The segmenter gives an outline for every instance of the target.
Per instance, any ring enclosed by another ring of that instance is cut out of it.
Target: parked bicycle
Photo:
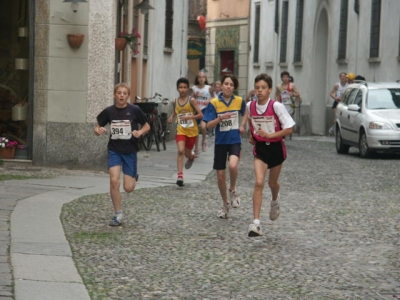
[[[166,150],[166,136],[169,132],[166,126],[166,118],[163,123],[158,108],[159,103],[166,105],[169,104],[169,100],[167,98],[163,98],[159,93],[155,93],[154,97],[148,98],[142,98],[136,96],[136,102],[135,104],[139,106],[145,114],[149,121],[150,127],[150,131],[139,139],[145,150],[149,151],[154,142],[158,151],[160,151],[160,142],[162,145],[164,150]]]

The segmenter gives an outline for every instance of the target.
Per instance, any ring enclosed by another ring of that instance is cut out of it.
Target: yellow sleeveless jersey
[[[179,99],[175,99],[175,112],[177,116],[176,118],[177,128],[176,127],[177,134],[184,135],[190,137],[194,137],[198,135],[198,129],[197,120],[195,119],[185,120],[181,120],[180,118],[181,116],[190,115],[196,115],[197,113],[195,109],[190,102],[190,98],[189,97],[185,103],[186,104],[180,105],[179,103]]]

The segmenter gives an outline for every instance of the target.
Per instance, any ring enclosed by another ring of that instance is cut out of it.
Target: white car
[[[400,82],[388,82],[376,83],[361,81],[357,81],[348,87],[342,96],[341,101],[338,105],[336,115],[337,119],[336,124],[336,149],[339,154],[346,154],[351,146],[359,148],[359,153],[360,157],[364,158],[368,157],[375,152],[400,152]]]

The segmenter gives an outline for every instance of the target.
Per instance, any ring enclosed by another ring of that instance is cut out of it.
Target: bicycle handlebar
[[[162,95],[156,92],[154,96],[150,98],[147,97],[143,98],[139,97],[140,96],[135,96],[136,101],[137,100],[141,100],[145,102],[152,102],[150,101],[157,98],[159,100],[157,101],[153,101],[156,102],[161,103],[165,105],[168,104],[169,104],[169,99],[167,98],[160,99],[162,98]]]

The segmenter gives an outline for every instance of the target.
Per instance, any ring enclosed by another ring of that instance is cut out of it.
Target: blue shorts
[[[224,144],[220,145],[215,145],[214,148],[214,162],[213,169],[218,170],[222,170],[226,169],[226,163],[228,154],[230,155],[228,156],[234,155],[240,158],[241,150],[241,144]]]
[[[111,150],[108,150],[108,169],[115,166],[122,166],[122,170],[125,175],[128,175],[134,178],[138,177],[137,176],[137,153],[135,152],[131,153],[123,154],[118,153]]]

